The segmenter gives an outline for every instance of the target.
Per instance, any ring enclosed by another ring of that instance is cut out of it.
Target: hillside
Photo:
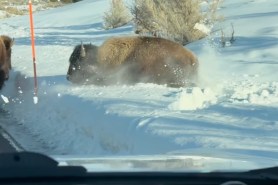
[[[19,0],[21,1],[15,0],[10,0],[8,1],[0,1],[0,19],[2,18],[6,18],[10,17],[23,15],[27,14],[29,10],[27,5],[29,1],[27,0]],[[70,3],[71,0],[65,1],[58,1],[40,0],[34,0],[32,1],[33,7],[33,11],[40,11],[48,9],[66,5],[66,4]]]

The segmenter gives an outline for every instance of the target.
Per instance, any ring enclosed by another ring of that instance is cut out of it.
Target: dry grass
[[[109,11],[104,13],[104,18],[103,16],[104,22],[104,28],[107,29],[111,29],[116,28],[122,26],[126,24],[131,20],[128,10],[123,1],[124,0],[111,0],[110,8]]]
[[[0,10],[2,13],[2,17],[0,14],[0,18],[5,18],[13,16],[23,15],[28,14],[29,9],[28,4],[29,0],[0,0]],[[55,0],[33,0],[32,2],[34,11],[39,11],[51,8],[62,6],[68,3],[72,3],[74,1],[70,0],[63,0],[59,1]]]
[[[175,41],[181,43],[179,44],[185,45],[191,42],[198,40],[207,36],[207,33],[201,30],[195,28],[197,24],[212,24],[219,17],[216,13],[219,6],[222,0],[207,0],[208,7],[205,13],[201,8],[201,4],[202,0],[139,0],[135,0],[135,6],[131,9],[136,27],[136,33],[141,34],[149,34],[155,36],[164,37]]]
[[[0,9],[2,12],[5,12],[4,17],[5,19],[5,17],[9,17],[13,15],[24,15],[24,12],[23,11],[18,9],[19,8],[13,7],[5,7],[1,6]]]

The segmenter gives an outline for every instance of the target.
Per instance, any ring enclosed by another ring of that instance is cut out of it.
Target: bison
[[[0,38],[0,88],[1,90],[4,84],[5,80],[8,80],[9,76],[9,69],[10,71],[12,67],[11,62],[11,52],[14,41],[14,39],[10,38],[11,37],[5,35],[1,35]]]
[[[134,84],[139,82],[148,83],[165,84],[169,86],[175,86],[179,87],[188,85],[196,82],[198,70],[198,61],[196,57],[192,52],[175,42],[162,38],[129,36],[131,37],[116,37],[106,40],[102,45],[98,46],[91,44],[80,44],[75,47],[69,59],[70,63],[67,74],[67,79],[73,83],[84,84],[111,85],[112,84]]]

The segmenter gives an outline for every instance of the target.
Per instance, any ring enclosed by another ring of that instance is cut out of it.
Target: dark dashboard
[[[78,185],[82,184],[103,185],[172,185],[249,185],[257,185],[278,184],[278,167],[259,169],[242,172],[211,172],[207,173],[187,172],[87,172],[86,168],[79,166],[59,166],[57,161],[47,156],[41,154],[30,152],[17,152],[13,153],[6,153],[0,154],[0,184],[20,184],[24,185],[29,184],[36,184],[40,185],[49,184],[58,184],[62,185],[67,184]]]

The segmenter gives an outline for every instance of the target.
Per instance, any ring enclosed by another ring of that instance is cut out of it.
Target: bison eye
[[[72,67],[72,70],[76,70],[76,68],[74,67]]]

